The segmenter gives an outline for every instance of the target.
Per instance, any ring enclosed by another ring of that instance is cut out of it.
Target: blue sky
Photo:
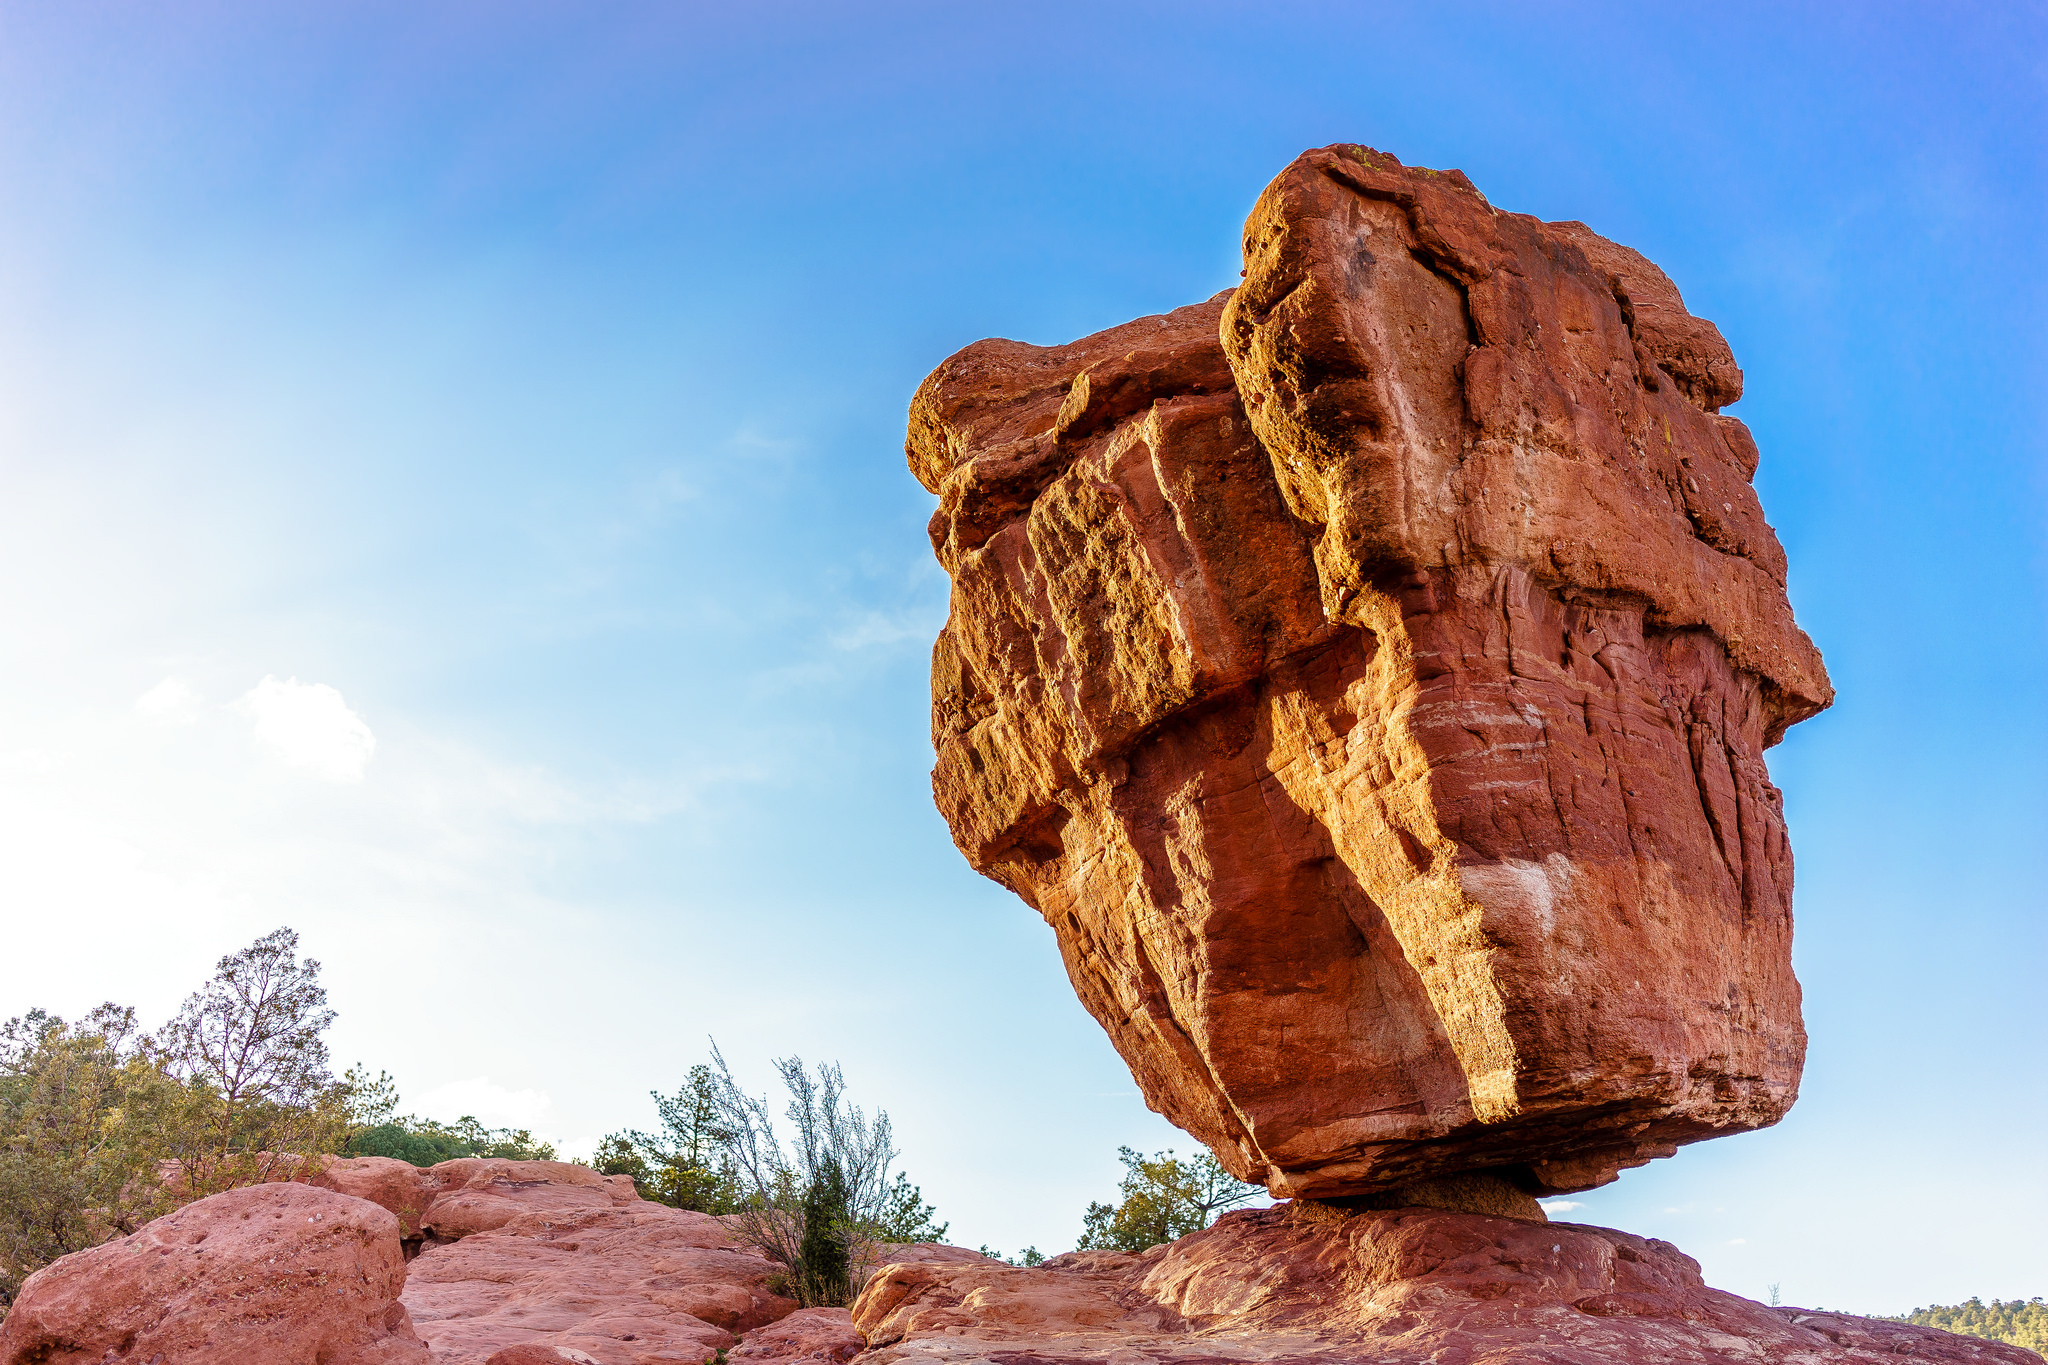
[[[1671,1238],[1727,1289],[1861,1311],[2048,1292],[2043,884],[2048,884],[2048,369],[2039,319],[2048,315],[2048,14],[2039,6],[1141,5],[923,6],[0,4],[0,1014],[121,999],[160,1017],[227,951],[284,922],[327,964],[338,1056],[390,1069],[419,1108],[531,1125],[576,1149],[653,1115],[644,1091],[673,1085],[712,1035],[763,1086],[772,1055],[839,1058],[857,1094],[893,1112],[908,1168],[968,1245],[1070,1247],[1086,1202],[1113,1194],[1116,1146],[1190,1145],[1151,1113],[1064,981],[1048,930],[958,858],[929,802],[925,658],[946,601],[922,531],[932,503],[902,467],[902,411],[919,378],[956,348],[990,334],[1049,344],[1204,297],[1235,281],[1237,229],[1263,184],[1302,148],[1353,140],[1468,174],[1502,208],[1583,221],[1659,261],[1744,364],[1764,502],[1791,555],[1793,602],[1830,663],[1842,701],[1772,753],[1799,855],[1797,958],[1814,1042],[1802,1102],[1774,1131],[1696,1146],[1586,1196],[1566,1216]]]

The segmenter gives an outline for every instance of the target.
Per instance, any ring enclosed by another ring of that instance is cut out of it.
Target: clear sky
[[[1858,1311],[2048,1293],[2048,931],[2048,353],[2047,9],[1990,5],[933,5],[0,3],[0,1015],[121,999],[159,1020],[221,955],[284,923],[327,965],[337,1058],[389,1069],[421,1112],[528,1125],[578,1151],[651,1113],[711,1036],[764,1089],[773,1055],[840,1059],[857,1096],[892,1111],[909,1170],[967,1245],[1071,1247],[1087,1201],[1113,1197],[1117,1146],[1190,1145],[1153,1114],[1065,982],[1049,930],[962,863],[928,800],[926,654],[946,605],[901,447],[904,404],[930,367],[985,334],[1051,343],[1203,298],[1237,279],[1237,230],[1263,184],[1303,148],[1350,140],[1467,174],[1502,208],[1582,221],[1656,259],[1735,347],[1799,617],[1827,655],[1842,701],[1772,753],[1799,857],[1797,958],[1813,1040],[1803,1099],[1776,1130],[1697,1146],[1578,1199],[1567,1216],[1675,1240],[1727,1289]]]

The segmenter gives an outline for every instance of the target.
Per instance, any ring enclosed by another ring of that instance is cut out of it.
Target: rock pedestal
[[[1790,959],[1791,853],[1762,751],[1833,698],[1817,652],[1791,619],[1783,554],[1750,485],[1758,450],[1741,422],[1720,412],[1743,382],[1726,345],[1653,264],[1582,226],[1498,212],[1458,173],[1412,169],[1367,148],[1309,151],[1267,188],[1246,226],[1244,283],[1214,299],[1054,348],[984,340],[944,362],[915,395],[907,449],[913,472],[940,500],[931,542],[953,581],[952,613],[933,655],[934,796],[966,857],[1039,910],[1056,934],[1074,987],[1128,1063],[1150,1105],[1277,1195],[1339,1198],[1488,1170],[1536,1195],[1589,1188],[1683,1143],[1774,1123],[1795,1099],[1805,1042]]]
[[[1543,1362],[1547,1365],[1719,1365],[1763,1361],[1792,1365],[1875,1365],[1900,1359],[1982,1365],[2039,1365],[2039,1357],[2021,1348],[1904,1324],[1804,1309],[1771,1308],[1704,1286],[1696,1263],[1668,1243],[1607,1229],[1414,1208],[1362,1213],[1335,1222],[1285,1206],[1227,1214],[1212,1227],[1138,1255],[1104,1251],[1067,1253],[1031,1270],[994,1262],[897,1265],[876,1272],[852,1311],[872,1365],[971,1365],[991,1361],[1057,1365],[1252,1365],[1413,1365],[1417,1362]]]

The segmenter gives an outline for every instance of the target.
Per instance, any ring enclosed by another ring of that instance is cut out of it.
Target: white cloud
[[[1728,1241],[1727,1245],[1746,1245],[1747,1238],[1735,1238]]]
[[[187,681],[174,676],[168,676],[135,700],[133,710],[140,715],[164,724],[191,725],[197,720],[202,698]]]
[[[360,781],[376,747],[375,737],[363,719],[348,707],[341,693],[332,686],[266,677],[233,705],[237,711],[251,719],[255,740],[285,762],[327,780],[339,782]]]
[[[1559,1198],[1538,1201],[1547,1214],[1555,1214],[1573,1211],[1586,1207],[1583,1202]]]
[[[424,1117],[450,1122],[463,1116],[474,1116],[487,1127],[533,1128],[545,1122],[553,1113],[552,1100],[547,1092],[534,1089],[515,1090],[497,1083],[488,1077],[480,1076],[446,1083],[422,1093],[416,1102],[405,1102],[401,1107]]]

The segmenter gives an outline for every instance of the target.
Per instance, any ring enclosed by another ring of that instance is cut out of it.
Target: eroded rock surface
[[[846,1362],[865,1350],[865,1341],[853,1326],[849,1310],[842,1308],[801,1309],[776,1322],[747,1332],[740,1345],[727,1353],[729,1361],[743,1361],[750,1365],[782,1365],[797,1362]]]
[[[502,1227],[517,1217],[533,1215],[568,1215],[641,1203],[629,1176],[604,1176],[586,1166],[556,1161],[524,1161],[495,1158],[463,1158],[436,1164],[425,1173],[434,1183],[434,1193],[419,1223],[424,1233],[438,1240],[453,1240]]]
[[[100,1365],[114,1360],[192,1365],[429,1365],[429,1357],[398,1298],[406,1273],[397,1219],[374,1203],[301,1184],[274,1183],[233,1190],[193,1202],[129,1235],[63,1258],[30,1277],[0,1327],[0,1365]]]
[[[331,1157],[317,1164],[302,1178],[309,1184],[373,1202],[393,1213],[399,1224],[402,1238],[415,1242],[423,1236],[421,1222],[435,1197],[441,1192],[442,1182],[431,1170],[388,1157]]]
[[[718,1218],[639,1200],[629,1185],[567,1163],[481,1161],[441,1163],[429,1172],[447,1181],[423,1220],[430,1232],[455,1238],[431,1244],[411,1263],[403,1299],[438,1365],[481,1365],[512,1347],[605,1365],[651,1365],[703,1361],[750,1330],[787,1316],[797,1305],[768,1288],[779,1267],[732,1237]]]
[[[1697,1264],[1669,1244],[1607,1229],[1419,1209],[1361,1213],[1339,1221],[1310,1219],[1286,1206],[1228,1214],[1211,1228],[1138,1256],[1106,1252],[1068,1253],[1034,1269],[955,1263],[888,1267],[871,1279],[852,1312],[874,1365],[999,1361],[1009,1365],[1109,1362],[1119,1365],[1191,1365],[1195,1362],[1306,1362],[1541,1361],[1551,1365],[1610,1365],[1619,1361],[1700,1365],[1769,1360],[1784,1365],[1835,1365],[1899,1360],[2037,1365],[2040,1357],[2019,1348],[1902,1324],[1759,1305],[1704,1286]]]
[[[1805,1041],[1790,958],[1791,852],[1762,751],[1833,697],[1818,655],[1790,616],[1783,554],[1750,486],[1758,451],[1741,422],[1718,411],[1742,390],[1729,348],[1653,264],[1583,227],[1497,212],[1457,173],[1409,169],[1379,152],[1342,146],[1305,153],[1266,190],[1247,224],[1245,283],[1209,301],[1053,348],[984,340],[940,365],[911,405],[911,469],[940,499],[931,541],[953,581],[952,614],[933,654],[934,795],[966,857],[1038,909],[1055,931],[1076,992],[1109,1033],[1153,1107],[1279,1196],[1349,1197],[1489,1169],[1534,1194],[1588,1188],[1682,1143],[1773,1123],[1795,1098]]]

